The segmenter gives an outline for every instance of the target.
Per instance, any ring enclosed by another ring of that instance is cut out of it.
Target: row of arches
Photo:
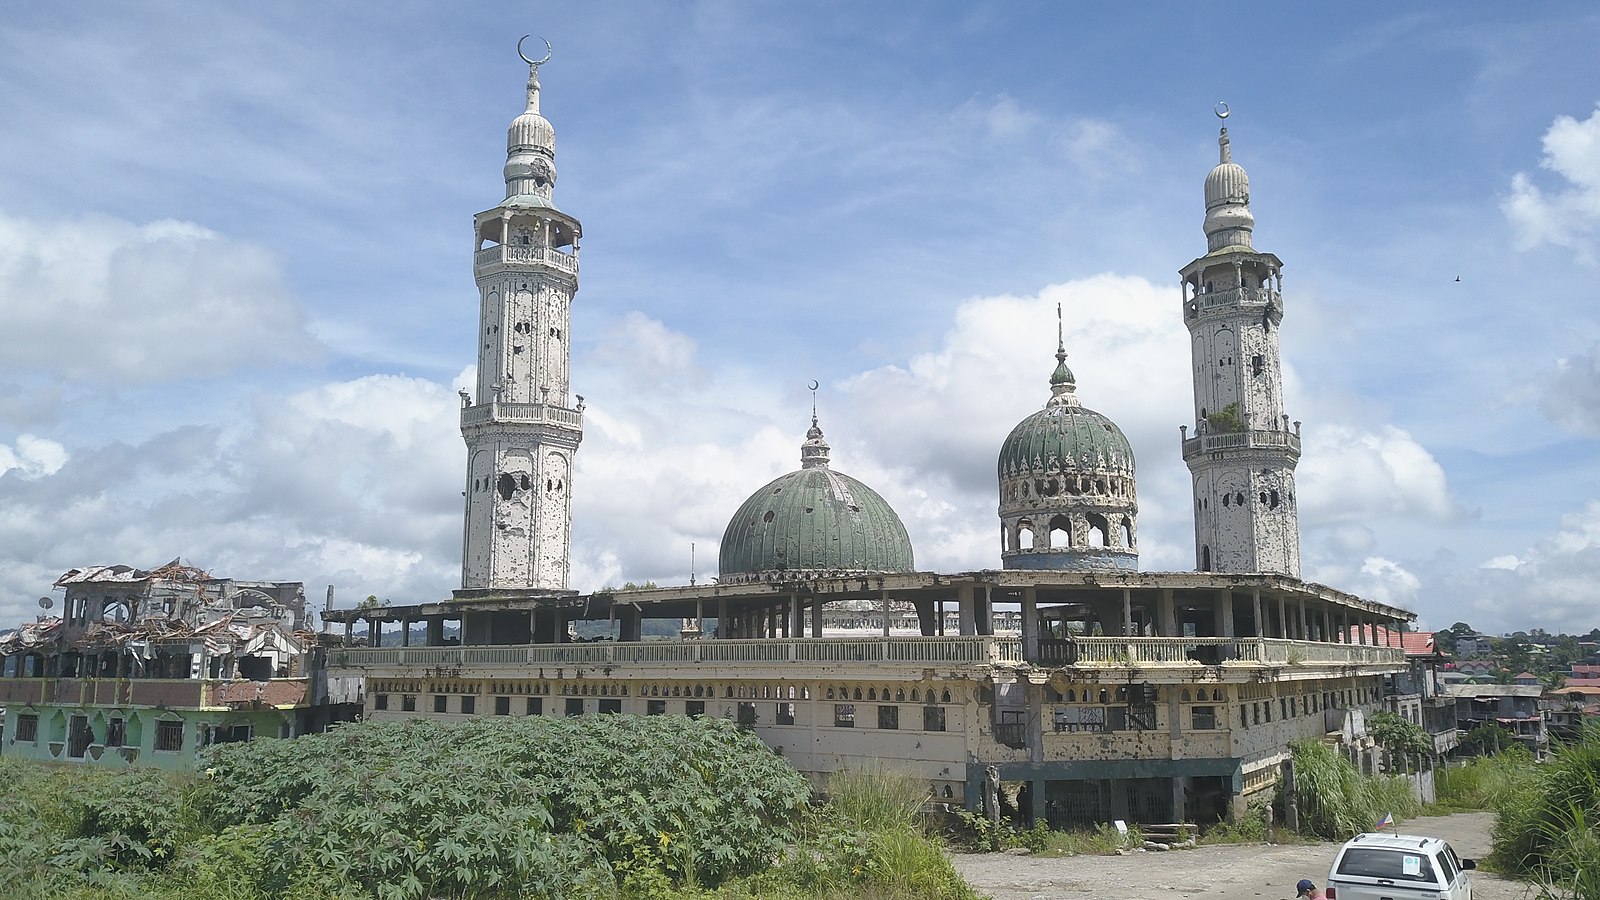
[[[1109,516],[1098,513],[1063,513],[1051,517],[1043,529],[1037,528],[1033,519],[1021,518],[1012,523],[1001,525],[1002,552],[1108,549],[1136,550],[1134,527],[1132,517],[1125,515]]]
[[[1104,497],[1130,500],[1134,497],[1135,483],[1134,478],[1118,475],[1081,475],[1064,473],[1058,476],[1039,477],[1034,479],[1018,478],[1008,479],[1003,488],[1003,500],[1015,501],[1066,496]]]

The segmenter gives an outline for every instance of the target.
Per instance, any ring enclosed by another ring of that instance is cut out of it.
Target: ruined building
[[[315,634],[307,629],[306,603],[301,583],[218,579],[176,560],[149,572],[124,565],[73,568],[54,582],[63,592],[61,616],[46,615],[0,638],[0,702],[6,706],[0,754],[40,760],[190,769],[197,750],[214,743],[294,735],[324,728],[331,721],[353,718],[360,707],[348,701],[360,697],[357,683],[328,684]],[[43,598],[41,606],[54,607],[54,598]]]
[[[1248,182],[1222,133],[1222,160],[1205,181],[1207,253],[1184,268],[1181,314],[1194,338],[1196,433],[1181,446],[1194,477],[1198,572],[1139,572],[1134,451],[1110,418],[1083,407],[1060,340],[1044,406],[998,441],[999,567],[951,574],[916,570],[910,538],[895,511],[870,487],[837,471],[815,416],[800,449],[800,468],[756,490],[729,518],[715,583],[586,594],[567,589],[568,516],[582,402],[567,406],[567,306],[576,287],[578,222],[553,206],[554,132],[539,111],[539,63],[531,64],[528,110],[512,122],[505,173],[507,200],[475,221],[480,311],[478,400],[463,398],[469,486],[462,588],[451,601],[329,612],[345,631],[345,648],[329,653],[333,672],[366,678],[365,713],[371,718],[701,714],[734,719],[811,777],[881,758],[919,775],[936,796],[977,807],[985,780],[1028,784],[1032,814],[1053,823],[1216,819],[1271,795],[1291,739],[1324,738],[1364,753],[1363,714],[1382,708],[1385,679],[1408,671],[1403,649],[1378,645],[1375,634],[1413,620],[1413,613],[1300,580],[1293,472],[1301,445],[1284,417],[1276,331],[1283,315],[1280,260],[1252,248]],[[882,624],[875,635],[823,636],[840,611]],[[642,640],[645,620],[688,621],[681,640]],[[609,625],[611,639],[575,641],[578,626]],[[1019,631],[996,634],[1001,619]],[[915,635],[890,630],[915,622]]]

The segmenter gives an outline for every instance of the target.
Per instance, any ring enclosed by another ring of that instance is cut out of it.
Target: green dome
[[[816,575],[902,573],[914,571],[913,554],[908,534],[899,516],[878,493],[855,479],[827,468],[827,447],[814,423],[803,451],[804,467],[773,480],[746,500],[728,523],[720,546],[719,571],[723,582],[794,578]]]
[[[1089,470],[1120,472],[1131,476],[1134,472],[1134,455],[1127,438],[1109,418],[1082,406],[1061,404],[1047,406],[1027,417],[1014,428],[1003,443],[998,460],[998,471],[1001,476],[1029,471]]]

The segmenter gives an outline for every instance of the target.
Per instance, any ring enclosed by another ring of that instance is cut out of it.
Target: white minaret
[[[580,223],[551,204],[555,176],[553,127],[540,113],[539,67],[550,58],[548,52],[543,59],[530,61],[526,111],[510,123],[505,171],[506,200],[475,218],[474,274],[481,295],[476,396],[462,392],[461,429],[468,451],[462,581],[463,589],[566,589],[568,584],[572,463],[582,436],[582,397],[569,404],[569,308],[577,287]]]
[[[1191,437],[1183,426],[1183,457],[1192,473],[1197,562],[1199,570],[1235,573],[1275,573],[1299,577],[1300,563],[1294,470],[1300,454],[1299,424],[1284,414],[1278,331],[1283,312],[1281,262],[1275,255],[1254,250],[1246,171],[1232,161],[1226,126],[1220,134],[1220,161],[1205,180],[1207,253],[1181,269],[1184,318],[1191,335],[1196,433]],[[1217,116],[1227,118],[1227,104],[1218,104]]]

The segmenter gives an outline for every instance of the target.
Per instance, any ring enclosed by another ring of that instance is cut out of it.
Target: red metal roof
[[[1408,656],[1433,656],[1437,652],[1434,640],[1435,632],[1408,631],[1402,632],[1377,625],[1375,629],[1377,643],[1382,646],[1403,648]],[[1362,639],[1358,626],[1349,626],[1349,638],[1352,643],[1358,642]],[[1373,640],[1370,632],[1366,639]]]

